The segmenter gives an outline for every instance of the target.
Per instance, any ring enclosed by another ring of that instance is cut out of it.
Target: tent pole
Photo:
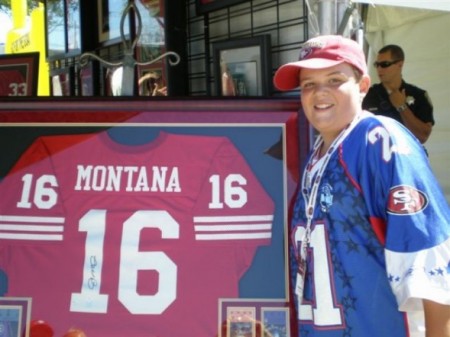
[[[336,0],[318,0],[319,24],[320,34],[323,35],[335,34],[336,30],[336,3],[335,5]]]
[[[319,26],[320,34],[324,35],[331,34],[337,34],[344,35],[345,31],[348,26],[348,22],[350,18],[355,7],[355,4],[348,0],[317,0],[318,7],[318,14]]]

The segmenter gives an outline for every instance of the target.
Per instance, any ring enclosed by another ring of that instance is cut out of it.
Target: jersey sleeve
[[[40,137],[33,142],[21,156],[4,179],[0,182],[0,194],[8,197],[2,199],[0,206],[0,241],[7,243],[33,244],[46,243],[57,243],[63,240],[65,213],[60,192],[60,185],[53,164],[53,156],[62,151],[86,139],[90,135],[70,136],[72,137],[60,136]]]
[[[9,172],[8,175],[25,168],[44,159],[48,159],[48,157],[53,156],[92,137],[96,133],[90,134],[86,134],[51,136],[46,136],[38,137],[24,152]]]
[[[363,170],[362,189],[368,203],[372,218],[385,225],[384,234],[387,275],[401,310],[407,310],[419,308],[421,304],[417,299],[426,298],[442,303],[450,303],[450,275],[447,271],[450,258],[450,211],[442,190],[434,176],[428,159],[420,143],[414,138],[399,124],[387,118],[380,118],[382,123],[373,123],[367,130],[364,164],[367,168]]]
[[[0,241],[4,241],[3,243],[15,244],[57,242],[61,241],[63,232],[64,216],[62,209],[60,205],[58,190],[58,181],[52,169],[50,156],[29,165],[22,162],[18,163],[24,168],[16,170],[12,173],[7,175],[2,181],[0,185],[0,194],[8,197],[2,200],[0,208]],[[40,145],[35,147],[37,151],[43,150]],[[23,160],[27,160],[26,156]]]
[[[193,214],[193,219],[196,241],[206,244],[212,243],[216,245],[236,245],[246,247],[253,247],[270,244],[272,235],[272,226],[274,215],[274,203],[260,183],[243,156],[229,139],[224,138],[210,162],[210,167],[199,194]],[[250,255],[246,263],[251,261]]]

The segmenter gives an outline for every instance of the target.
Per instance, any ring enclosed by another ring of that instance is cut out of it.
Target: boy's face
[[[367,75],[363,76],[358,82],[354,69],[347,63],[343,63],[332,67],[321,69],[302,69],[300,74],[301,101],[306,116],[309,121],[321,134],[325,138],[333,139],[352,121],[356,114],[361,111],[361,104],[363,95],[367,92],[370,86],[370,80]]]

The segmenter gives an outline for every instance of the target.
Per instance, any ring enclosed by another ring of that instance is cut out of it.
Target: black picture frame
[[[2,84],[0,87],[0,96],[37,96],[39,61],[39,52],[33,52],[31,53],[24,53],[0,55],[0,72],[2,80]]]
[[[198,15],[202,15],[207,13],[221,9],[248,1],[246,0],[196,0],[196,11]]]
[[[216,42],[212,44],[214,67],[214,76],[216,92],[216,96],[268,96],[271,91],[270,73],[271,63],[270,50],[271,46],[270,39],[270,35],[266,34],[247,38],[227,40]]]

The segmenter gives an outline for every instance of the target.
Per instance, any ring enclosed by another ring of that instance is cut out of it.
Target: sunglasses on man
[[[377,62],[377,61],[373,64],[375,68],[381,67],[382,68],[387,68],[394,64],[395,64],[401,61],[402,60],[395,60],[393,61],[385,61]]]

